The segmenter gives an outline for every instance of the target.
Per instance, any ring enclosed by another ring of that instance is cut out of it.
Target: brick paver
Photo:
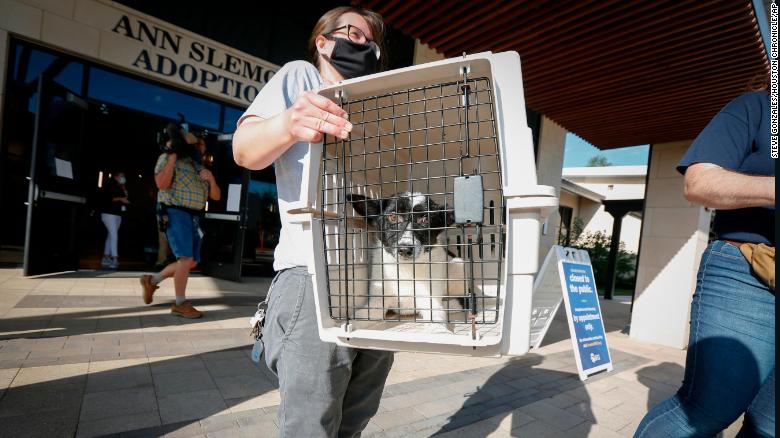
[[[18,269],[0,269],[0,436],[66,436],[89,437],[102,435],[188,437],[275,436],[279,396],[275,378],[264,366],[251,363],[247,320],[271,279],[249,279],[241,284],[195,276],[189,281],[189,297],[207,316],[194,322],[169,315],[173,284],[163,284],[151,306],[142,305],[137,274],[85,272],[25,280]],[[602,302],[615,371],[578,380],[565,319],[559,314],[549,332],[543,347],[520,358],[475,358],[398,352],[378,412],[363,434],[370,437],[510,437],[630,437],[647,409],[674,392],[682,379],[685,352],[633,340],[621,331],[630,320],[628,302]],[[735,436],[739,421],[723,434],[727,437]]]

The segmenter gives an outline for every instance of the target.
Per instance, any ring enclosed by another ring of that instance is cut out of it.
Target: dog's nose
[[[414,247],[412,246],[399,246],[397,251],[398,251],[399,256],[410,257],[414,254]]]

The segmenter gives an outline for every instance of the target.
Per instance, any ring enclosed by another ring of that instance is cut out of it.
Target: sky
[[[586,166],[589,159],[594,156],[601,155],[605,156],[609,162],[615,165],[647,165],[649,145],[641,145],[609,150],[601,151],[594,146],[572,133],[568,132],[565,139],[564,162],[563,167],[582,167]]]

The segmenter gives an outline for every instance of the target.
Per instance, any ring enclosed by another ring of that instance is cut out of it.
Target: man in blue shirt
[[[690,201],[716,210],[713,230],[716,235],[703,254],[692,303],[690,335],[683,384],[676,394],[653,408],[644,418],[637,429],[634,437],[714,436],[745,414],[745,419],[739,436],[774,436],[775,311],[774,280],[767,281],[753,269],[741,250],[762,245],[762,249],[774,272],[775,218],[775,164],[770,152],[770,105],[768,91],[743,94],[731,102],[719,112],[694,141],[677,167],[685,179],[684,196]]]

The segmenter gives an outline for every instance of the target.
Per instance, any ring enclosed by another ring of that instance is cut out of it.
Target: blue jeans
[[[200,262],[200,252],[202,240],[200,226],[200,217],[187,211],[172,207],[167,207],[167,213],[169,220],[166,232],[166,237],[172,251],[176,258],[183,257],[188,257],[193,258],[196,262]]]
[[[748,263],[738,248],[723,241],[714,241],[707,248],[702,257],[691,307],[690,335],[683,384],[675,395],[659,404],[646,414],[633,437],[711,437],[723,430],[745,413],[745,419],[738,436],[774,437],[775,387],[775,294],[754,276]]]
[[[279,379],[281,402],[277,414],[280,438],[293,437],[310,438],[331,437],[348,438],[359,437],[373,415],[377,412],[386,379],[393,363],[393,352],[348,348],[320,340],[312,279],[304,266],[279,271],[270,288],[267,315],[263,329],[264,359],[268,367]]]

